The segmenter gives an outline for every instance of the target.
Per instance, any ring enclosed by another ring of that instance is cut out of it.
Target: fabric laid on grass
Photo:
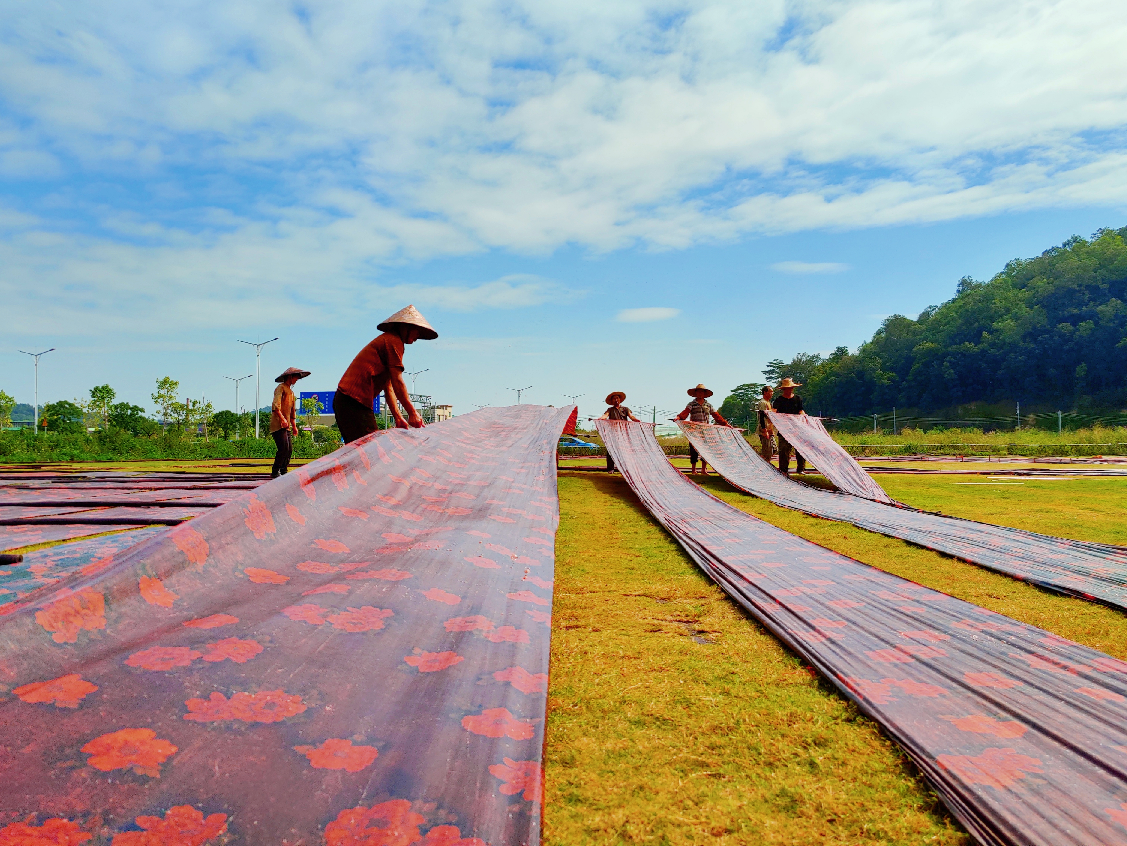
[[[171,524],[196,517],[210,510],[215,506],[196,507],[172,506],[162,502],[159,506],[151,504],[145,505],[85,509],[81,511],[62,514],[33,516],[0,518],[0,526],[9,525],[56,525],[70,523],[106,524],[111,523],[145,522]]]
[[[787,478],[764,461],[737,430],[724,427],[682,423],[680,427],[705,460],[730,483],[741,490],[774,503],[823,518],[847,522],[864,529],[900,539],[1048,589],[1127,610],[1127,548],[1048,536],[1022,530],[920,511],[897,504],[884,504],[845,494],[814,488]]]
[[[884,503],[894,502],[858,462],[829,435],[819,418],[806,415],[784,414],[769,411],[769,417],[780,435],[788,441],[799,453],[840,490],[853,495]]]
[[[6,697],[0,700],[4,737],[0,839],[66,832],[73,843],[126,845],[154,842],[320,843],[500,846],[538,843],[555,533],[558,517],[554,464],[555,444],[571,410],[524,406],[475,412],[420,430],[379,432],[121,553],[100,574],[75,576],[0,611]]]
[[[142,524],[134,522],[124,524],[100,524],[70,523],[62,525],[0,525],[0,552],[8,551],[38,544],[91,536],[127,528],[140,528]]]
[[[819,671],[900,744],[935,787],[950,810],[980,842],[990,844],[1127,844],[1127,662],[881,571],[791,535],[719,501],[672,467],[654,438],[650,424],[597,421],[598,431],[621,472],[649,512],[671,533],[698,566],[765,627]]]
[[[84,575],[92,575],[108,567],[115,555],[167,529],[164,525],[121,532],[94,538],[73,541],[26,553],[21,563],[0,567],[0,607],[28,597],[32,592],[56,584],[62,579],[81,569]]]

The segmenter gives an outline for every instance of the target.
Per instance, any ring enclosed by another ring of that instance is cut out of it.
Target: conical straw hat
[[[426,340],[435,340],[438,336],[437,332],[413,305],[409,305],[376,326],[381,331],[389,331],[394,324],[406,324],[416,326],[419,330],[419,337]]]
[[[687,394],[694,397],[697,393],[701,393],[706,398],[713,395],[713,391],[709,390],[703,384],[699,384],[694,388],[688,389]]]
[[[280,383],[290,376],[297,376],[299,379],[307,377],[311,374],[309,371],[300,370],[299,368],[290,367],[274,380],[275,382]]]
[[[626,397],[625,393],[620,391],[614,391],[606,397],[605,401],[608,406],[614,404],[614,400],[617,396],[619,402],[625,401]]]
[[[779,387],[782,388],[789,388],[800,387],[802,383],[798,383],[794,381],[789,377],[786,377],[780,382]]]

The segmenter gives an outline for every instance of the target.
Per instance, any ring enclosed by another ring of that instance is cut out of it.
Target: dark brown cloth
[[[333,408],[337,426],[341,434],[342,439],[345,444],[350,443],[375,431],[379,428],[375,415],[371,407],[371,400],[366,406],[349,395],[338,390],[334,395]]]
[[[608,408],[606,413],[608,419],[622,421],[629,420],[631,413],[630,408],[621,405],[616,407],[612,406]]]
[[[338,394],[343,393],[370,408],[378,394],[384,391],[394,370],[402,371],[404,367],[403,361],[404,345],[402,340],[397,334],[383,333],[363,348],[346,370],[337,387]]]

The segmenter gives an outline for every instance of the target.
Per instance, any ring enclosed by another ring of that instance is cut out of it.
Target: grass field
[[[561,524],[558,543],[546,764],[547,791],[545,842],[554,846],[579,843],[728,844],[969,843],[907,760],[875,727],[709,582],[639,505],[620,476],[563,471],[560,478]],[[709,490],[737,507],[821,545],[1120,657],[1127,657],[1127,616],[1107,608],[1060,596],[902,542],[780,508],[738,492],[713,475],[703,483]],[[957,487],[950,476],[884,476],[879,479],[897,499],[923,507],[1094,540],[1125,542],[1115,506],[1127,491],[1127,480],[1045,481],[1013,487]]]

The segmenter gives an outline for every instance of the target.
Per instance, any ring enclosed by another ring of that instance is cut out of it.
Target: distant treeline
[[[773,359],[763,373],[769,383],[787,375],[799,381],[807,409],[825,416],[844,417],[887,412],[894,407],[919,415],[943,411],[952,417],[962,416],[958,409],[973,404],[1014,407],[1018,401],[1029,411],[1075,411],[1087,414],[1127,409],[1127,229],[1102,229],[1089,240],[1076,236],[1030,260],[1014,259],[989,281],[959,280],[955,297],[941,305],[929,307],[914,320],[898,314],[887,318],[872,338],[853,353],[841,346],[827,357],[802,353],[789,362]],[[751,382],[736,388],[721,409],[725,416],[747,423],[761,383]]]

